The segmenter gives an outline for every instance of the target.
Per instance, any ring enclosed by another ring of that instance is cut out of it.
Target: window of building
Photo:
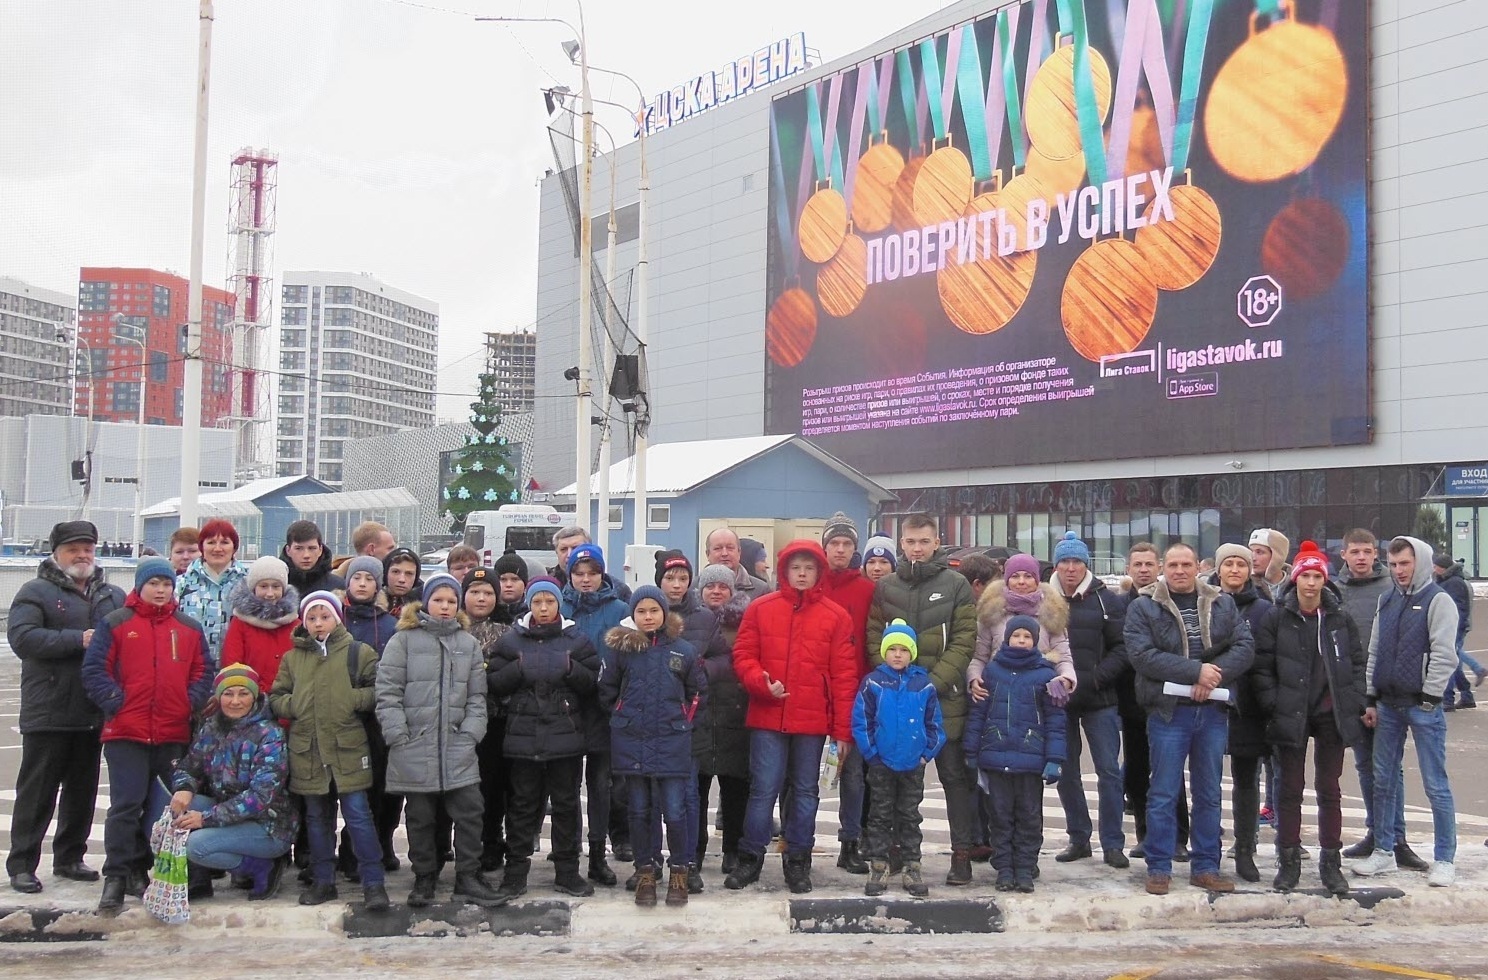
[[[121,413],[138,413],[140,405],[140,382],[121,382],[112,383],[112,410]]]
[[[304,285],[283,285],[281,295],[283,304],[298,304],[302,305],[306,303],[308,299],[308,288]]]
[[[671,504],[650,504],[648,508],[647,524],[649,529],[665,530],[670,528]]]
[[[152,349],[149,353],[149,377],[152,382],[162,383],[168,381],[168,358],[165,352]]]
[[[307,311],[305,307],[301,306],[284,306],[281,312],[281,324],[287,324],[302,325],[306,323]],[[300,335],[303,336],[303,331],[299,331]],[[303,345],[302,341],[299,346]]]

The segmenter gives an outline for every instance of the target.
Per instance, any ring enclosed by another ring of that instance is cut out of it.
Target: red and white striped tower
[[[269,357],[269,328],[272,324],[271,240],[276,227],[277,177],[278,156],[270,151],[244,147],[232,159],[229,208],[229,290],[236,295],[234,331],[233,422],[239,429],[237,470],[247,478],[264,474],[270,458],[268,443],[273,403],[267,375],[260,374]]]

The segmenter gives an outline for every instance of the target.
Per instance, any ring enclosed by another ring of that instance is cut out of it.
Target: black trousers
[[[506,855],[505,822],[509,790],[507,761],[503,754],[505,724],[502,718],[491,718],[487,733],[477,748],[483,801],[482,852],[487,860]]]
[[[1000,879],[1009,876],[1019,880],[1031,880],[1043,841],[1042,813],[1043,787],[1040,775],[1035,773],[1004,773],[999,771],[983,770],[988,779],[988,792],[992,815],[990,842],[993,852],[990,860]]]
[[[110,779],[110,803],[105,822],[105,859],[103,874],[107,877],[124,877],[133,872],[147,872],[154,863],[148,840],[149,830],[160,813],[146,813],[146,806],[153,780],[158,777],[168,785],[176,762],[186,753],[187,745],[171,743],[154,745],[122,739],[108,742],[104,749]]]
[[[39,865],[43,840],[55,813],[58,827],[52,845],[54,866],[81,862],[87,849],[97,796],[102,748],[97,730],[73,732],[39,732],[22,734],[22,748],[11,827],[10,848],[6,862],[7,874],[35,873]]]
[[[617,843],[629,841],[630,835],[627,805],[628,799],[627,777],[614,775],[612,768],[612,754],[606,751],[588,753],[582,757],[583,776],[588,824],[588,840],[591,853],[604,855],[606,837]],[[556,837],[553,842],[553,851],[559,850]],[[620,800],[620,806],[613,806],[613,800]]]
[[[1259,779],[1261,758],[1257,756],[1241,755],[1232,755],[1230,761],[1232,780],[1232,810],[1236,848],[1245,848],[1253,852],[1256,846],[1259,826]]]
[[[1122,717],[1122,746],[1124,757],[1124,769],[1123,774],[1126,798],[1133,811],[1136,833],[1139,842],[1145,839],[1147,827],[1147,800],[1151,775],[1150,752],[1148,741],[1146,715],[1140,718]],[[1181,783],[1177,799],[1176,825],[1178,842],[1186,846],[1189,839],[1189,814],[1186,789]]]
[[[903,861],[917,861],[921,859],[922,834],[920,805],[924,794],[924,765],[907,772],[898,772],[877,764],[869,764],[864,775],[870,788],[869,805],[865,821],[864,852],[869,859],[887,861],[891,845],[898,845]]]
[[[483,801],[481,785],[473,784],[440,793],[411,793],[406,795],[406,819],[410,858],[415,874],[435,874],[441,868],[444,844],[440,829],[439,810],[441,806],[452,822],[457,874],[477,874],[480,870]]]
[[[747,807],[750,784],[748,778],[713,774],[700,772],[697,778],[699,805],[695,860],[700,865],[705,855],[710,830],[708,816],[712,780],[716,778],[719,786],[719,807],[721,818],[722,851],[726,854],[737,853],[743,833],[744,818]]]
[[[559,866],[577,870],[581,830],[580,789],[584,761],[582,755],[541,761],[513,758],[508,760],[511,788],[507,809],[508,871],[524,874],[530,867],[530,861],[543,821],[545,803],[550,804],[552,824],[553,859]]]

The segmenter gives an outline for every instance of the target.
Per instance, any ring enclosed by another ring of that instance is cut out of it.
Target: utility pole
[[[198,491],[200,471],[203,370],[202,352],[203,266],[211,39],[214,16],[213,0],[199,0],[199,55],[197,84],[192,197],[190,275],[182,411],[180,522],[182,526],[193,527],[198,524]]]

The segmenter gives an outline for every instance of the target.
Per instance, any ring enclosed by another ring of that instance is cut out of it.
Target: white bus
[[[514,551],[531,564],[536,563],[544,569],[556,563],[556,555],[552,546],[552,534],[564,526],[573,523],[574,512],[561,512],[548,505],[507,504],[494,511],[472,511],[467,515],[464,542],[480,553],[482,565],[491,566],[505,551]]]

